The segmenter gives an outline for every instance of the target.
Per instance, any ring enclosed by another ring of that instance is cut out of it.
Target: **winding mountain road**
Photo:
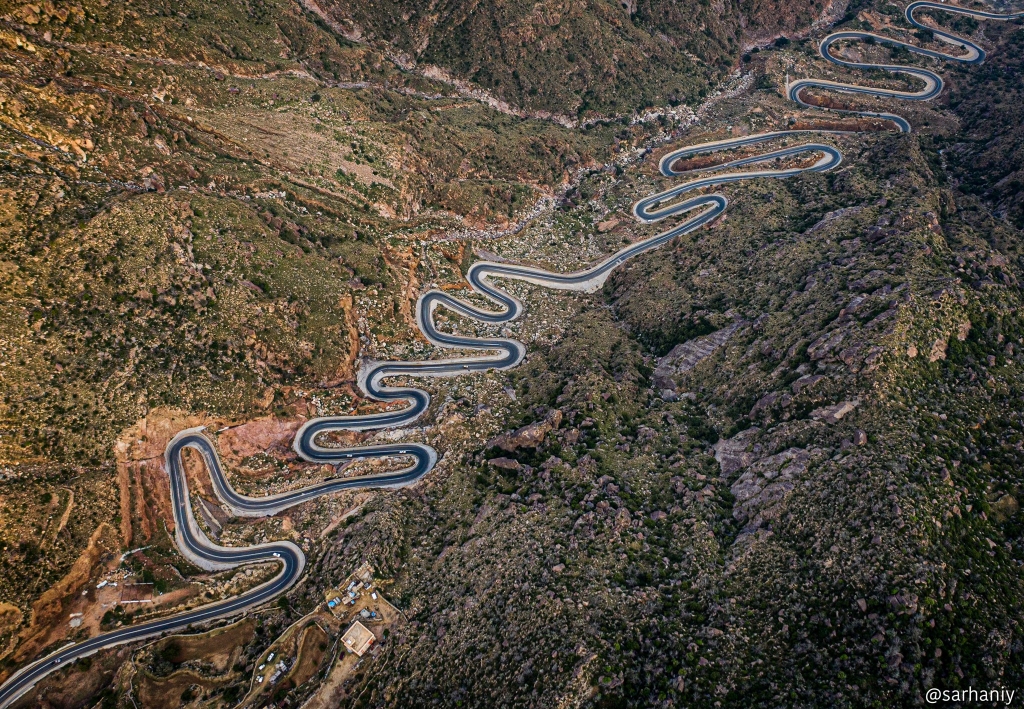
[[[923,87],[915,92],[855,85],[821,79],[800,79],[789,83],[786,88],[789,99],[805,107],[820,108],[805,101],[800,95],[804,89],[819,88],[841,92],[916,101],[928,101],[938,96],[944,88],[943,79],[935,72],[922,68],[891,64],[878,64],[841,59],[832,53],[833,44],[844,41],[856,41],[871,42],[904,49],[908,52],[933,59],[970,64],[981,64],[987,55],[982,48],[969,40],[923,23],[915,15],[921,11],[935,11],[961,15],[979,19],[1005,21],[1024,18],[1024,12],[1001,14],[927,1],[917,1],[908,5],[903,15],[910,25],[931,34],[940,41],[962,50],[963,54],[948,54],[869,32],[857,31],[843,31],[828,35],[818,44],[821,57],[839,66],[867,70],[879,70],[911,77],[924,83]],[[894,114],[831,108],[835,112],[886,119],[895,123],[902,132],[910,133],[912,127],[907,120]]]
[[[286,540],[237,549],[216,545],[202,532],[194,516],[181,454],[185,448],[197,449],[206,463],[216,495],[233,514],[242,518],[273,515],[297,504],[343,490],[402,487],[417,482],[437,464],[436,450],[420,443],[374,445],[343,449],[322,446],[315,441],[319,434],[332,431],[364,431],[405,426],[415,421],[430,405],[429,393],[417,388],[384,386],[386,378],[439,377],[514,367],[525,357],[525,345],[513,339],[466,337],[437,330],[432,314],[440,306],[482,323],[500,324],[515,320],[525,309],[520,301],[494,283],[494,279],[516,279],[556,290],[595,291],[614,269],[630,259],[708,224],[725,211],[729,200],[717,192],[684,198],[688,193],[750,179],[771,178],[782,179],[805,173],[831,170],[840,164],[843,156],[835,147],[821,143],[806,143],[729,161],[700,171],[708,174],[638,201],[632,211],[642,223],[655,223],[670,217],[697,212],[674,227],[624,248],[589,269],[563,275],[532,267],[484,261],[473,264],[466,277],[471,289],[495,303],[499,309],[485,310],[433,289],[419,297],[416,312],[417,324],[426,338],[438,347],[487,352],[482,356],[412,362],[371,362],[362,368],[358,383],[368,397],[381,401],[406,401],[405,408],[372,415],[325,417],[310,420],[297,432],[292,448],[306,461],[335,464],[352,460],[387,457],[412,460],[410,466],[393,473],[332,479],[299,490],[256,498],[239,495],[227,480],[212,442],[198,429],[182,430],[169,444],[164,456],[172,497],[176,544],[186,559],[211,572],[258,562],[280,563],[280,571],[268,581],[236,597],[170,617],[119,629],[58,650],[20,669],[0,687],[0,709],[5,709],[51,672],[105,648],[150,638],[214,619],[231,616],[267,602],[293,586],[302,575],[306,559],[298,546]],[[886,70],[923,80],[924,88],[914,93],[803,78],[786,86],[789,98],[807,107],[799,93],[808,87],[902,99],[927,100],[941,93],[943,80],[932,71],[911,67],[860,63],[839,59],[829,52],[834,43],[843,40],[875,41],[937,59],[979,64],[986,53],[972,42],[924,25],[914,18],[918,10],[939,10],[985,19],[1008,20],[1024,14],[1001,15],[929,2],[914,2],[905,10],[908,22],[965,51],[964,55],[948,55],[865,32],[839,32],[828,36],[819,44],[822,57],[845,67]],[[672,168],[680,159],[753,145],[813,131],[779,131],[689,146],[663,156],[659,166],[664,177],[678,177],[689,173]],[[715,173],[808,154],[821,156],[807,167]],[[849,113],[893,120],[903,132],[909,132],[910,124],[900,116],[843,110]]]

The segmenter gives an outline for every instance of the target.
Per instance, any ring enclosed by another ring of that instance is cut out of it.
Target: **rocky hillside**
[[[305,0],[307,7],[315,7],[349,39],[386,49],[405,65],[462,82],[516,107],[574,118],[631,113],[650,107],[694,101],[707,93],[710,87],[736,66],[743,45],[766,41],[781,33],[801,33],[832,6],[817,0],[782,3],[769,0],[622,0],[605,0],[525,2],[521,0],[448,0],[428,3],[423,0]]]
[[[1002,42],[1004,50],[994,55],[975,75],[958,77],[958,86],[949,94],[949,105],[965,123],[963,132],[945,145],[944,155],[955,169],[963,190],[980,197],[998,214],[1009,219],[1020,228],[1024,228],[1024,111],[1024,87],[1016,79],[1024,70],[1024,36],[1015,25],[992,26],[988,31]]]
[[[402,3],[63,1],[0,3],[0,678],[46,648],[229,595],[263,580],[270,567],[207,575],[182,560],[170,537],[162,447],[181,428],[206,425],[238,490],[257,496],[364,469],[307,465],[290,448],[291,435],[308,417],[373,410],[354,384],[359,360],[443,356],[417,335],[411,305],[430,284],[468,297],[464,275],[475,259],[506,259],[568,272],[657,231],[632,219],[634,201],[673,184],[655,166],[670,147],[793,126],[863,131],[826,137],[845,157],[833,172],[723,186],[731,205],[717,221],[617,270],[599,293],[555,293],[519,282],[509,287],[527,312],[505,330],[528,346],[529,358],[513,370],[427,381],[434,403],[414,428],[381,437],[428,442],[440,452],[439,465],[417,486],[326,497],[267,519],[235,519],[217,504],[197,458],[186,462],[201,526],[227,546],[288,538],[306,550],[306,577],[289,593],[229,630],[99,653],[47,677],[21,706],[314,707],[898,707],[919,705],[927,688],[1023,687],[1024,497],[1024,317],[1020,131],[1023,24],[958,25],[990,50],[983,67],[941,68],[950,87],[938,102],[894,107],[915,125],[911,135],[794,106],[779,91],[786,74],[863,81],[866,75],[823,64],[815,49],[825,27],[799,39],[816,18],[842,12],[838,27],[898,32],[901,9],[885,1],[842,4],[762,2]],[[328,594],[363,566],[394,607],[373,651],[357,663],[337,642],[351,619],[325,609]],[[288,679],[246,702],[272,648],[288,648]],[[697,98],[738,64],[746,75],[698,110]],[[441,328],[480,335],[499,332],[441,311]],[[633,121],[634,109],[682,102],[679,112]],[[545,114],[577,119],[619,113],[620,118],[572,127]],[[341,446],[369,439],[361,433],[336,437]]]
[[[549,121],[524,121],[455,94],[446,85],[402,72],[377,51],[340,40],[303,9],[284,1],[237,5],[145,2],[0,3],[0,397],[0,474],[5,490],[1,505],[0,662],[39,648],[17,646],[54,630],[69,631],[61,614],[33,614],[33,603],[52,590],[79,592],[103,555],[87,552],[102,522],[130,531],[128,486],[117,487],[116,443],[124,431],[157,409],[241,419],[310,414],[309,403],[294,392],[320,386],[332,388],[325,400],[351,405],[357,359],[370,340],[409,342],[409,297],[415,298],[413,244],[436,233],[510,228],[579,168],[613,157],[615,132],[624,150],[632,145],[621,125],[573,133]],[[447,252],[457,263],[462,252],[457,245]]]
[[[966,144],[964,129],[996,124],[972,119],[961,127],[941,104],[916,116],[922,133],[840,138],[845,165],[834,173],[732,187],[727,218],[615,273],[604,291],[610,310],[581,299],[531,291],[530,362],[509,376],[516,399],[487,401],[507,411],[503,433],[465,447],[450,479],[366,515],[324,563],[372,557],[395,574],[413,623],[389,650],[390,673],[363,677],[361,704],[430,706],[455,701],[465,706],[913,706],[928,688],[1020,683],[1020,638],[1014,619],[1024,606],[1024,542],[1019,511],[1024,371],[1018,250],[1023,235],[997,205],[961,188],[988,179],[980,164],[948,166],[936,145]],[[638,237],[623,216],[635,196],[653,188],[647,175],[628,173],[620,181],[598,175],[582,184],[565,213],[602,225],[593,236],[611,245]],[[770,91],[757,91],[722,108],[689,142],[770,126],[791,110]],[[769,78],[809,53],[810,42],[758,61]],[[447,414],[489,424],[488,415],[463,388]],[[1012,57],[1022,29],[1009,25],[993,51]],[[539,243],[556,243],[569,216],[534,233]],[[966,71],[956,79],[965,94],[974,80]]]

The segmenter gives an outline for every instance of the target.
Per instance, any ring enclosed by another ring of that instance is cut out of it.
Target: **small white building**
[[[355,621],[342,637],[343,642],[346,648],[350,651],[361,657],[372,645],[377,640],[372,632],[358,621]]]

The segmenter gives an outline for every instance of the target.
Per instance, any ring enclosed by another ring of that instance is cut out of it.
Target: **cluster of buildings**
[[[373,588],[369,581],[352,580],[344,591],[339,591],[335,589],[328,590],[328,597],[327,604],[329,609],[337,616],[344,611],[343,606],[354,606],[356,602],[362,595],[365,591],[369,591]],[[377,597],[376,592],[371,592],[371,597],[376,601]]]
[[[362,607],[358,613],[358,618],[351,625],[342,637],[342,641],[346,649],[360,657],[371,648],[377,639],[374,633],[361,622],[375,622],[383,619],[378,610],[366,607],[369,601],[377,602],[380,598],[372,583],[372,568],[365,564],[350,577],[347,586],[342,589],[330,589],[327,593],[327,606],[337,618],[349,618],[355,609],[356,603],[363,599]],[[368,595],[369,599],[364,598]]]

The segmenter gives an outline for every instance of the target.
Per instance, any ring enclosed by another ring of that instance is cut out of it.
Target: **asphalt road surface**
[[[804,89],[817,88],[841,92],[916,101],[927,101],[939,96],[945,84],[939,75],[927,69],[900,65],[878,64],[845,60],[832,54],[832,46],[838,42],[849,41],[871,42],[904,49],[914,54],[942,61],[952,61],[968,64],[981,64],[986,56],[984,50],[969,40],[924,24],[915,17],[918,12],[930,10],[989,20],[1011,20],[1024,17],[1024,13],[1000,14],[926,1],[912,2],[905,10],[905,18],[914,27],[932,34],[936,39],[960,50],[959,54],[949,54],[924,48],[905,42],[868,32],[848,31],[834,33],[824,38],[819,45],[819,52],[823,58],[839,66],[868,70],[879,70],[911,77],[923,83],[923,87],[916,91],[907,91],[870,87],[819,79],[800,79],[787,84],[787,97],[805,107],[816,107],[802,100],[801,93]],[[885,119],[894,122],[902,132],[911,132],[911,126],[907,120],[897,115],[845,109],[828,109],[837,112]]]
[[[169,444],[164,455],[172,497],[176,544],[183,555],[204,569],[219,570],[257,562],[279,563],[281,568],[272,579],[234,598],[162,619],[122,628],[58,650],[18,670],[0,689],[0,709],[8,707],[48,674],[103,649],[185,629],[193,625],[238,614],[275,598],[295,584],[302,574],[306,559],[298,547],[287,540],[242,548],[221,547],[207,538],[194,518],[181,458],[183,448],[193,448],[203,456],[218,498],[235,516],[255,517],[273,515],[302,502],[344,490],[400,487],[414,483],[432,470],[438,458],[435,449],[420,443],[385,444],[343,449],[320,445],[315,438],[329,431],[364,431],[405,426],[414,422],[430,405],[429,393],[409,386],[384,386],[383,379],[448,376],[517,366],[525,356],[525,347],[514,339],[465,337],[436,329],[432,314],[440,306],[482,323],[501,324],[515,320],[524,310],[521,302],[494,283],[494,279],[520,280],[558,290],[596,291],[616,266],[707,224],[724,212],[729,202],[723,194],[702,194],[682,200],[687,193],[749,179],[782,178],[834,169],[843,159],[837,148],[823,143],[805,143],[727,162],[701,171],[709,174],[638,201],[632,210],[639,222],[652,223],[692,212],[697,213],[665,231],[627,246],[589,269],[565,274],[506,263],[476,262],[466,276],[472,289],[496,304],[497,310],[484,310],[435,289],[422,294],[417,304],[417,322],[424,335],[438,347],[485,352],[483,356],[412,362],[374,362],[362,367],[358,383],[369,397],[386,402],[405,402],[401,409],[371,415],[324,417],[310,420],[297,432],[292,448],[307,461],[338,465],[352,460],[389,457],[410,460],[410,466],[389,474],[330,479],[298,490],[257,498],[237,494],[226,478],[212,442],[198,428],[180,432]],[[925,83],[921,91],[911,92],[872,88],[815,79],[801,79],[787,85],[788,97],[806,107],[800,91],[813,87],[899,99],[928,100],[940,94],[944,83],[937,74],[922,68],[853,62],[834,57],[829,50],[836,41],[867,40],[901,48],[930,58],[976,64],[984,60],[985,52],[972,42],[919,23],[914,13],[928,8],[984,19],[1004,20],[1024,17],[1024,13],[1002,15],[929,2],[914,2],[905,10],[908,21],[964,52],[955,56],[936,52],[866,32],[840,32],[827,36],[818,47],[823,58],[846,67],[883,70],[913,77]],[[691,146],[669,153],[659,163],[665,177],[686,175],[672,166],[686,157],[743,147],[814,131],[780,131]],[[819,154],[818,161],[807,167],[715,173],[805,154]],[[891,119],[906,133],[911,125],[900,116],[853,111],[843,112]]]
[[[0,709],[8,706],[50,673],[102,649],[185,629],[192,625],[237,614],[271,600],[295,584],[304,570],[305,556],[293,542],[275,542],[242,548],[228,548],[213,543],[202,531],[194,517],[181,452],[190,447],[202,455],[218,498],[237,517],[271,516],[297,504],[343,490],[408,486],[432,470],[438,459],[434,448],[418,443],[385,444],[341,449],[321,445],[315,440],[320,433],[345,430],[360,431],[399,427],[413,423],[430,405],[429,393],[412,387],[387,387],[381,381],[394,377],[454,376],[468,372],[515,367],[525,357],[525,347],[513,339],[465,337],[437,330],[432,316],[437,307],[444,307],[481,322],[500,324],[515,320],[523,311],[523,304],[491,281],[498,278],[519,279],[554,289],[591,291],[600,287],[612,270],[633,257],[661,246],[677,236],[694,231],[719,216],[729,204],[722,194],[709,194],[672,202],[688,192],[741,180],[770,177],[787,178],[803,172],[829,170],[841,162],[841,153],[826,144],[806,144],[727,163],[711,171],[740,167],[756,162],[805,153],[821,153],[821,157],[812,167],[732,173],[696,179],[638,202],[633,211],[640,221],[650,223],[695,210],[697,214],[663,232],[630,245],[589,269],[569,274],[553,273],[536,268],[491,262],[476,262],[466,275],[471,288],[498,304],[500,310],[483,310],[434,289],[423,294],[417,303],[417,321],[425,337],[440,347],[490,352],[484,356],[430,361],[369,363],[360,373],[359,383],[369,397],[383,401],[404,401],[406,407],[378,414],[314,418],[296,433],[293,448],[306,461],[335,464],[353,460],[388,457],[412,459],[409,467],[389,474],[330,479],[302,489],[256,498],[244,496],[233,489],[226,477],[213,444],[199,428],[182,431],[168,444],[165,454],[175,525],[175,542],[182,554],[199,567],[213,571],[259,562],[279,563],[281,568],[275,577],[237,597],[167,618],[122,628],[58,650],[21,669],[0,688]],[[800,132],[784,131],[689,147],[666,156],[661,163],[662,174],[671,177],[686,174],[672,170],[672,164],[682,157],[745,146]]]

